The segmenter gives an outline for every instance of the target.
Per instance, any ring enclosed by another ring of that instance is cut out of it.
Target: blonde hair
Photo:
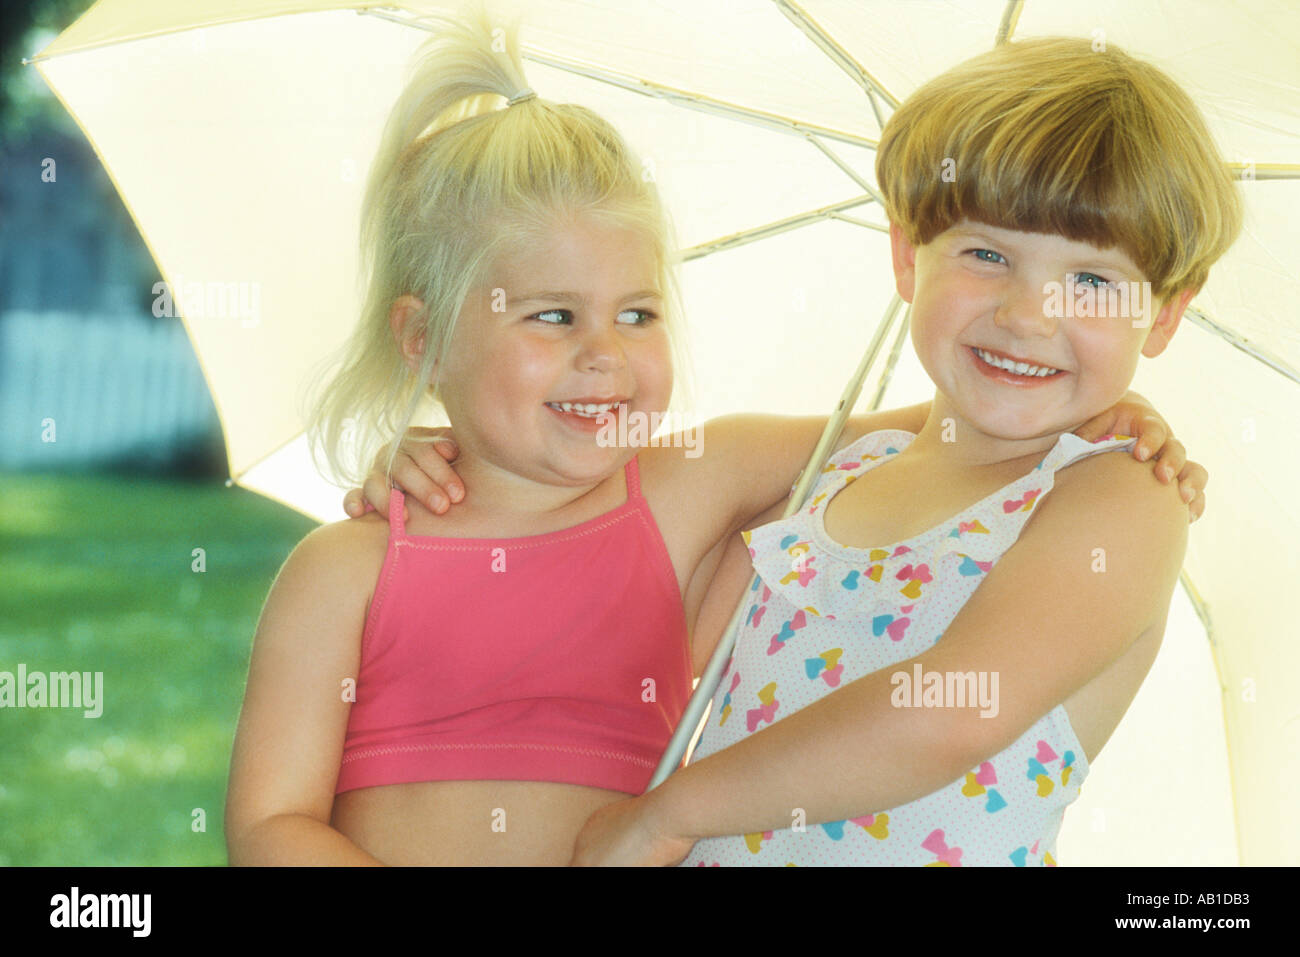
[[[1058,37],[1012,41],[962,63],[920,87],[892,115],[881,135],[876,161],[877,177],[890,221],[898,223],[913,245],[923,245],[964,218],[1010,229],[1057,234],[1103,248],[1121,247],[1145,274],[1157,299],[1204,285],[1210,267],[1229,248],[1241,229],[1242,201],[1200,113],[1184,90],[1164,73],[1110,45],[1097,52],[1087,39]]]
[[[497,258],[520,243],[544,235],[558,220],[586,216],[643,234],[654,251],[666,325],[677,370],[686,369],[672,227],[658,193],[615,128],[588,108],[530,97],[514,24],[497,28],[481,5],[459,20],[438,20],[439,33],[421,47],[412,75],[391,112],[369,174],[361,214],[362,271],[367,285],[362,313],[348,344],[330,361],[341,366],[327,386],[317,388],[307,430],[314,462],[340,484],[358,484],[381,446],[404,433],[419,413],[437,408],[436,366],[440,371],[463,304]],[[395,339],[389,317],[393,302],[409,293],[425,303],[421,314],[406,325],[409,339],[425,338],[420,369],[412,373]],[[690,390],[690,380],[679,375],[673,401]],[[395,442],[386,462],[389,476],[397,449]]]

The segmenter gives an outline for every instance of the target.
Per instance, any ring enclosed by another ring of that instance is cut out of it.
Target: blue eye
[[[1074,283],[1079,284],[1091,285],[1097,288],[1111,287],[1113,283],[1095,274],[1087,273],[1073,275]],[[1096,280],[1096,282],[1087,282],[1088,279]]]
[[[574,323],[574,316],[571,310],[564,309],[555,309],[534,313],[526,318],[555,326]],[[658,318],[657,314],[651,311],[643,309],[630,309],[619,312],[620,324],[640,326],[647,325]],[[632,317],[632,321],[624,321],[628,316]]]
[[[640,317],[640,320],[631,324],[640,325],[647,325],[659,317],[655,313],[648,310],[640,309],[629,309],[622,311],[619,315],[620,319],[624,316],[630,315]]]
[[[1000,253],[987,249],[972,249],[966,251],[969,253],[974,253],[979,261],[988,263],[995,264],[999,261],[1005,262],[1005,258]],[[996,256],[997,260],[986,259],[978,254],[986,253],[992,256]]]

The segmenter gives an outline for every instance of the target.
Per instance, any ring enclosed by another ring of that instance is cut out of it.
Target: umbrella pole
[[[711,657],[649,784],[647,791],[658,786],[677,769],[696,730],[711,701],[735,646],[737,632],[756,580],[756,575],[738,603],[718,645]],[[842,432],[844,424],[856,403],[865,382],[902,304],[902,300],[895,293],[854,375],[846,387],[815,448],[793,489],[782,517],[788,517],[801,508]],[[895,344],[882,386],[875,399],[878,403],[901,342],[901,335]]]

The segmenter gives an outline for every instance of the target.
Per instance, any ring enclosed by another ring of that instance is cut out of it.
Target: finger
[[[430,495],[456,502],[464,498],[464,486],[450,462],[458,453],[447,448],[445,440],[435,442],[416,445],[404,450],[408,455],[407,461],[394,464],[394,475],[414,489],[422,493],[427,489],[429,495],[421,494],[421,501],[430,501]]]
[[[1192,502],[1197,496],[1201,496],[1208,482],[1208,472],[1199,463],[1188,462],[1179,474],[1179,485],[1185,501]]]
[[[436,450],[449,462],[453,462],[460,456],[460,450],[454,439],[447,436],[437,438],[433,444]]]
[[[447,487],[454,478],[455,474],[443,458],[430,447],[408,446],[409,450],[400,451],[393,463],[393,481],[407,496],[419,501],[436,514],[441,514],[450,508],[451,501]]]
[[[360,489],[351,489],[345,495],[343,504],[346,513],[353,517],[357,517],[365,513],[364,492]]]
[[[441,476],[440,483],[445,489],[453,502],[458,502],[464,497],[464,488],[455,472],[449,465],[444,468],[443,463],[454,463],[459,459],[460,449],[453,439],[448,436],[435,438],[429,445],[441,458],[443,462],[431,458],[426,470],[430,472],[432,477]]]
[[[411,427],[404,436],[400,451],[412,457],[415,462],[440,488],[444,489],[454,503],[464,498],[464,488],[454,470],[444,466],[444,462],[454,462],[460,457],[460,450],[452,435],[450,427]],[[427,455],[431,447],[443,461]]]
[[[1198,494],[1189,505],[1190,516],[1188,521],[1193,523],[1203,516],[1206,505],[1206,499],[1203,492]]]
[[[1157,477],[1163,482],[1172,481],[1185,467],[1187,460],[1186,450],[1182,443],[1172,437],[1159,451],[1159,461],[1156,467]]]
[[[454,439],[450,427],[429,428],[424,432],[418,445],[431,445],[438,449],[442,455],[450,461],[459,455],[459,448]]]
[[[1202,490],[1208,485],[1209,473],[1200,463],[1193,461],[1188,461],[1178,475],[1180,481],[1188,481],[1198,490]]]
[[[1133,455],[1140,461],[1145,461],[1169,442],[1169,434],[1159,417],[1151,415],[1143,415],[1137,419],[1135,425],[1139,433],[1139,438],[1134,448]],[[1175,472],[1170,472],[1168,476],[1160,480],[1167,481],[1172,478]],[[1160,472],[1157,467],[1157,477],[1160,478]]]
[[[363,485],[364,498],[382,515],[387,516],[390,502],[390,488],[382,473],[372,471],[366,478]]]

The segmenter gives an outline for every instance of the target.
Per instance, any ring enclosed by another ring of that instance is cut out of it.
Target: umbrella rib
[[[897,332],[875,393],[869,407],[870,411],[874,412],[879,410],[883,401],[884,395],[891,381],[904,345],[908,338],[908,331],[910,327],[910,320],[911,306],[909,303]]]
[[[1234,723],[1228,707],[1229,694],[1225,678],[1225,664],[1223,650],[1215,640],[1213,623],[1207,606],[1185,568],[1180,570],[1179,581],[1203,626],[1210,647],[1215,676],[1219,686],[1221,715],[1225,736]],[[1232,815],[1236,845],[1240,856],[1242,844],[1240,798],[1243,779],[1231,761],[1228,766],[1228,777],[1232,800]]]
[[[743,245],[823,220],[840,218],[837,214],[843,210],[874,202],[874,198],[868,194],[813,210],[747,230],[741,231],[712,241],[696,245],[679,251],[679,261],[684,262],[695,260],[711,254]]]
[[[884,225],[873,223],[856,217],[834,212],[827,214],[827,218],[844,222],[864,228],[872,229],[880,232],[889,233],[889,227]]]
[[[532,46],[524,46],[523,55],[526,60],[652,98],[659,99],[675,106],[721,116],[789,134],[801,136],[816,135],[853,145],[873,149],[878,145],[876,140],[843,130],[802,121],[770,112],[747,107],[703,94],[669,86],[572,58],[548,52]],[[437,32],[435,27],[410,18],[379,10],[369,9],[356,12],[430,32]]]
[[[1235,179],[1246,181],[1255,180],[1277,180],[1300,179],[1300,164],[1264,163],[1249,164],[1233,162],[1226,164]]]
[[[817,22],[794,0],[773,0],[780,12],[805,34],[835,64],[867,92],[878,124],[883,130],[884,122],[875,98],[878,94],[892,109],[897,109],[899,101]]]
[[[860,395],[867,376],[874,365],[886,337],[902,305],[902,299],[895,293],[873,335],[870,343],[851,380],[846,386],[811,455],[798,477],[787,501],[783,515],[788,518],[803,506],[827,462]],[[719,686],[724,668],[737,642],[737,634],[750,600],[746,595],[740,599],[707,664],[649,783],[647,791],[656,788],[673,773],[679,765]],[[750,583],[762,580],[755,574]]]
[[[672,87],[572,59],[529,48],[524,53],[525,59],[639,94],[662,100],[672,105],[737,120],[788,134],[821,136],[856,146],[876,149],[876,140],[833,128],[809,123],[766,111],[746,107],[703,94]]]
[[[1004,9],[1002,18],[996,35],[995,46],[1000,46],[1008,42],[1018,23],[1019,17],[1023,7],[1023,0],[1008,0]]]
[[[885,204],[883,198],[877,190],[815,136],[810,135],[806,138],[829,159],[877,202],[884,208]]]
[[[1180,569],[1179,579],[1195,612],[1201,621],[1211,646],[1215,644],[1212,622],[1208,608],[1198,590],[1193,583],[1185,569]]]
[[[1199,309],[1189,306],[1185,314],[1193,323],[1211,332],[1248,355],[1300,385],[1300,374],[1285,361],[1259,346],[1252,343],[1243,336],[1225,327]]]

